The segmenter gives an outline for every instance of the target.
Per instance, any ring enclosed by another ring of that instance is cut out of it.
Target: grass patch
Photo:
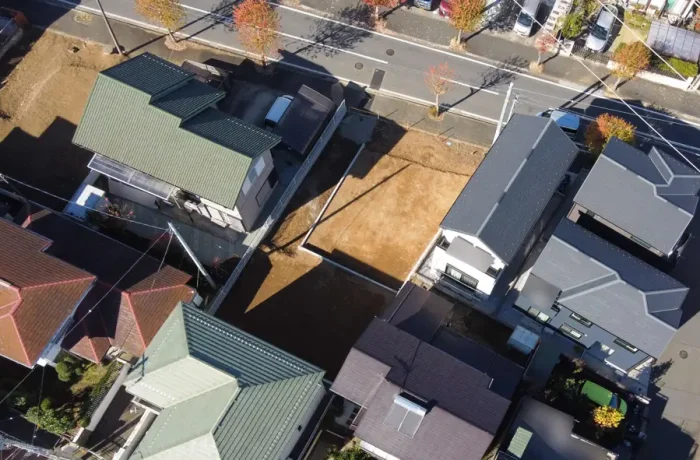
[[[80,395],[86,390],[97,385],[107,374],[110,366],[106,366],[97,364],[89,364],[84,371],[77,382],[70,386],[70,390],[73,395]]]
[[[674,57],[663,57],[669,63],[667,64],[654,56],[652,60],[652,66],[656,67],[657,69],[675,74],[674,69],[686,78],[696,76],[698,73],[698,67],[697,63],[688,62]]]
[[[625,18],[624,23],[630,27],[644,33],[644,37],[646,37],[651,25],[651,21],[645,14],[636,12],[629,12]]]

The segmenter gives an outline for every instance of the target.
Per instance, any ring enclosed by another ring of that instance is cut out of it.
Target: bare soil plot
[[[68,199],[87,173],[87,163],[92,155],[88,152],[73,145],[71,141],[98,72],[119,62],[119,56],[105,54],[102,46],[96,45],[46,31],[32,43],[29,50],[0,88],[0,172]],[[36,200],[47,204],[47,196],[41,196]]]
[[[383,131],[374,135],[377,140],[369,144],[357,160],[306,244],[333,260],[386,285],[393,288],[399,287],[436,232],[442,219],[484,156],[484,148],[452,141],[450,146],[438,137],[418,131],[402,132],[397,126],[384,124],[379,126]]]
[[[351,347],[371,320],[393,297],[389,292],[329,264],[322,262],[317,258],[298,249],[299,244],[357,150],[358,145],[336,138],[317,162],[288,207],[287,214],[279,227],[251,260],[218,311],[217,316],[298,356],[325,369],[331,379],[337,373]]]

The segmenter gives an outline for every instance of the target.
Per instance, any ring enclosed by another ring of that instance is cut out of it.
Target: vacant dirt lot
[[[309,246],[333,259],[394,289],[399,287],[435,233],[442,219],[484,156],[484,148],[456,142],[449,145],[437,137],[417,131],[404,132],[394,125],[380,125],[381,133],[374,132],[376,141],[368,145],[356,162],[308,241]]]
[[[371,320],[393,297],[389,292],[320,260],[314,256],[298,250],[298,245],[359,147],[351,142],[336,139],[316,164],[289,205],[286,217],[267,243],[256,253],[218,311],[217,316],[290,352],[325,369],[331,379],[337,373],[351,347]]]
[[[87,164],[92,154],[73,145],[71,141],[98,72],[119,62],[120,57],[104,54],[102,47],[45,31],[39,38],[31,37],[28,44],[29,50],[2,85],[0,94],[0,172],[68,199],[87,173]],[[37,201],[49,204],[47,196],[38,196]]]

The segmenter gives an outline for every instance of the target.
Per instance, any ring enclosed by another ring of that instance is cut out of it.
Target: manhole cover
[[[394,51],[393,49],[388,49],[387,48],[386,53],[389,56],[393,56],[395,52]]]
[[[362,70],[363,68],[363,64],[359,62],[357,62],[356,64],[355,62],[354,68],[358,70]]]
[[[682,349],[679,353],[680,358],[685,359],[689,356],[688,355],[687,351],[683,350]]]

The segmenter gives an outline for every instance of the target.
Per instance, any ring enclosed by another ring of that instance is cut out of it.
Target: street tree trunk
[[[457,45],[458,44],[459,46],[462,42],[462,33],[463,33],[462,29],[458,29]]]
[[[167,29],[167,32],[173,44],[177,43],[177,41],[173,35],[170,29]]]
[[[619,87],[622,82],[622,78],[621,77],[617,77],[615,82],[613,86],[614,91],[616,91]]]
[[[543,54],[542,52],[538,51],[538,54],[537,65],[540,65],[542,60]]]
[[[440,110],[439,101],[439,94],[436,94],[435,97],[435,110],[436,114],[439,114]]]
[[[375,23],[378,23],[379,19],[379,8],[380,7],[376,6],[374,8],[374,19]]]

